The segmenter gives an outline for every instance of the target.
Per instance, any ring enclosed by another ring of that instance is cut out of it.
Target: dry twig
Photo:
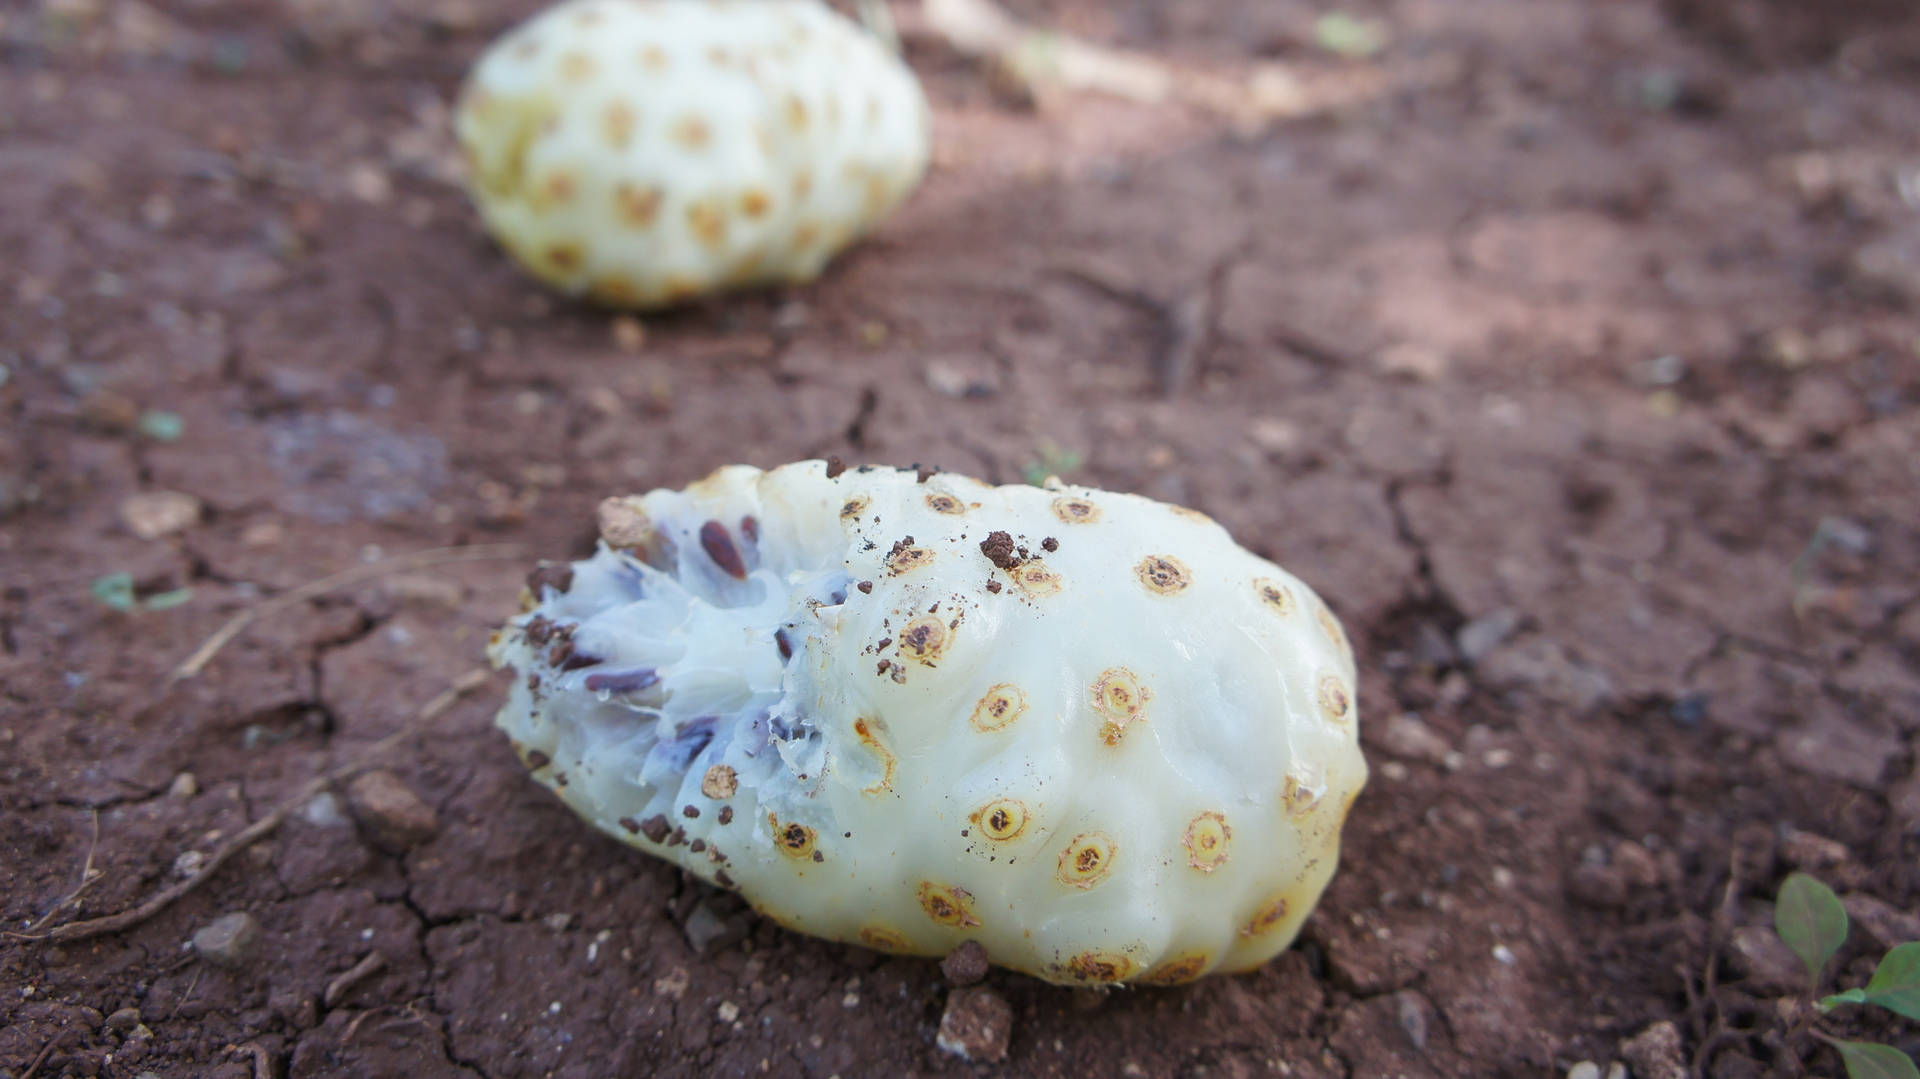
[[[63,925],[43,933],[5,934],[14,939],[38,942],[64,942],[88,939],[128,929],[150,919],[206,882],[225,862],[261,838],[273,832],[302,805],[330,787],[380,762],[394,746],[448,710],[462,697],[486,683],[490,672],[479,667],[462,675],[413,714],[394,731],[367,748],[356,760],[311,780],[277,808],[221,845],[196,873],[134,907],[112,915]]]
[[[240,612],[225,623],[171,673],[168,680],[169,685],[198,675],[216,654],[252,623],[296,606],[306,601],[383,575],[452,563],[518,558],[524,552],[519,544],[499,544],[426,549],[351,568],[293,589]]]

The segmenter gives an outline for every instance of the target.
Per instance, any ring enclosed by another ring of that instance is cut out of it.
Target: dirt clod
[[[991,987],[956,988],[949,995],[936,1038],[937,1045],[944,1051],[976,1063],[996,1063],[1006,1059],[1012,1027],[1013,1011],[1007,1000]]]
[[[1686,1079],[1687,1073],[1682,1041],[1677,1027],[1673,1022],[1662,1020],[1648,1026],[1636,1036],[1621,1043],[1620,1052],[1628,1064],[1635,1079]]]
[[[989,962],[986,950],[978,941],[967,940],[941,960],[940,968],[947,982],[954,987],[963,987],[975,985],[984,979],[989,968]]]

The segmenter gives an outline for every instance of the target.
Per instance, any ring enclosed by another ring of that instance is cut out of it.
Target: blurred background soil
[[[1006,1076],[1542,1076],[1628,1061],[1641,1079],[1836,1074],[1830,1051],[1782,1039],[1801,975],[1771,937],[1771,896],[1789,869],[1813,871],[1844,895],[1856,926],[1837,973],[1861,985],[1882,949],[1920,930],[1920,26],[1901,0],[1354,0],[1336,21],[1302,0],[1018,2],[1019,17],[1192,74],[1265,73],[1279,104],[1250,117],[1241,98],[1151,101],[1019,84],[959,53],[901,4],[908,53],[936,107],[935,169],[907,207],[815,285],[621,319],[542,294],[483,238],[461,192],[446,114],[466,64],[536,4],[522,0],[13,0],[0,5],[0,923],[15,935],[128,908],[189,875],[245,825],[390,733],[477,662],[533,558],[584,554],[601,495],[683,484],[720,464],[818,457],[939,466],[1006,483],[1049,472],[1199,507],[1329,596],[1356,640],[1372,783],[1351,817],[1344,868],[1297,945],[1256,975],[1098,996],[996,972],[985,983],[1012,1007]],[[793,936],[583,825],[527,779],[491,723],[492,681],[390,749],[385,772],[316,796],[193,893],[133,930],[55,945],[0,937],[0,1076],[876,1076],[973,1074],[934,1042],[951,989],[937,966]],[[493,560],[413,563],[263,616],[187,681],[166,676],[230,616],[331,573],[430,548],[515,543]],[[1857,1015],[1832,1029],[1920,1049],[1916,1028]]]

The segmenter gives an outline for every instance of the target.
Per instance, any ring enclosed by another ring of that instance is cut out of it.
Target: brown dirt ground
[[[1838,970],[1863,981],[1876,948],[1920,925],[1920,211],[1920,46],[1876,3],[1803,6],[1774,0],[1403,0],[1355,5],[1393,30],[1368,73],[1421,77],[1335,113],[1250,134],[1186,111],[1076,97],[1022,110],[938,47],[911,50],[937,104],[937,167],[911,205],[816,285],[648,319],[638,347],[603,314],[542,296],[479,235],[447,156],[445,109],[466,62],[530,0],[289,0],[53,1],[0,7],[0,917],[22,933],[100,871],[47,925],[121,910],[149,896],[308,780],[352,758],[476,662],[485,633],[512,609],[526,559],[584,552],[600,495],[683,483],[720,464],[824,456],[941,466],[1013,482],[1034,462],[1082,453],[1072,479],[1196,505],[1331,596],[1359,643],[1372,785],[1352,816],[1345,867],[1297,946],[1256,975],[1103,997],[994,973],[1015,1014],[1007,1075],[1540,1076],[1621,1058],[1620,1041],[1671,1018],[1695,1075],[1833,1074],[1838,1062],[1776,1018],[1792,982],[1758,927],[1785,872],[1807,867],[1848,896],[1859,926]],[[968,1075],[933,1043],[947,989],[936,967],[789,935],[582,826],[526,778],[490,724],[491,683],[387,762],[438,814],[433,838],[396,855],[362,838],[335,795],[317,799],[179,903],[135,930],[58,946],[0,939],[0,1075]],[[1303,0],[1033,2],[1019,11],[1094,39],[1211,66],[1274,58],[1318,65]],[[235,611],[381,553],[505,541],[525,556],[386,576],[260,621],[193,680],[163,694],[164,674]],[[189,936],[224,911],[249,911],[265,929],[256,955],[231,970],[195,959]],[[128,498],[173,490],[200,500],[179,532],[139,539]],[[90,595],[93,580],[124,571],[143,596],[191,586],[184,606],[126,615]],[[1915,1027],[1858,1018],[1833,1028],[1920,1048]],[[374,951],[386,968],[327,1000],[329,981]],[[703,956],[683,930],[698,910],[725,931]]]

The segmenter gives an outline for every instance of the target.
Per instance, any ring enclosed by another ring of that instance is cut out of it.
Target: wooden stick
[[[44,933],[4,934],[14,939],[35,942],[64,942],[89,939],[125,930],[149,920],[206,882],[228,860],[277,828],[310,799],[339,782],[379,763],[379,759],[405,738],[450,709],[460,698],[487,683],[491,673],[480,667],[463,674],[413,714],[399,728],[370,746],[358,759],[311,780],[277,808],[220,846],[194,875],[158,893],[137,906],[112,915],[62,925]]]

